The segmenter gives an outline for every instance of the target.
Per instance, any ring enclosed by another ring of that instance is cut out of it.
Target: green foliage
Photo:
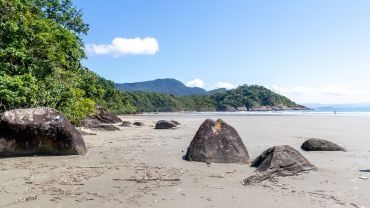
[[[298,105],[287,98],[276,93],[262,86],[254,85],[249,86],[247,85],[243,85],[235,89],[231,90],[224,93],[217,93],[211,96],[215,102],[216,106],[216,110],[225,110],[227,106],[234,107],[234,108],[241,107],[245,107],[249,109],[253,107],[264,106],[277,106],[282,107],[280,106],[293,107]]]
[[[173,108],[180,104],[178,104],[176,99],[174,99],[174,96],[169,94],[163,94],[148,92],[128,92],[128,94],[133,105],[137,107],[137,111],[139,112],[143,112],[172,111],[177,111],[180,109],[175,109]]]
[[[214,109],[212,102],[209,96],[177,96],[169,94],[162,94],[150,92],[128,92],[128,94],[132,103],[137,109],[138,112],[164,112],[187,111],[213,111]]]
[[[0,74],[0,110],[5,110],[10,106],[14,106],[27,107],[31,106],[36,103],[35,97],[37,90],[36,80],[28,73],[21,75],[9,76],[5,74]]]
[[[81,66],[81,60],[85,57],[84,46],[81,35],[87,34],[88,25],[83,22],[81,11],[74,7],[71,0],[0,0],[0,111],[15,108],[42,106],[55,108],[61,111],[75,124],[79,125],[86,115],[93,112],[96,103],[108,109],[113,109],[116,113],[131,112],[135,109],[130,104],[127,96],[115,89],[113,83],[102,78]]]
[[[178,111],[222,111],[226,110],[228,106],[236,108],[239,107],[245,107],[249,109],[253,107],[264,106],[280,106],[293,107],[298,105],[296,104],[285,97],[275,93],[265,87],[254,85],[250,86],[244,85],[235,89],[224,92],[216,93],[212,95],[194,96],[178,96],[167,94],[163,94],[148,92],[129,92],[128,94],[131,98],[132,104],[136,107],[139,112],[155,112]]]
[[[10,75],[16,75],[26,73],[31,73],[39,79],[52,73],[55,68],[61,68],[68,70],[77,71],[80,67],[80,60],[86,56],[83,49],[83,44],[80,37],[76,35],[81,31],[87,30],[87,26],[82,23],[80,17],[75,11],[76,10],[69,1],[63,1],[63,7],[56,7],[49,3],[58,1],[37,0],[39,1],[27,0],[0,0],[0,69],[4,70]],[[72,22],[76,22],[76,31],[71,30],[65,25],[70,25]],[[60,13],[60,15],[55,15],[51,12],[47,13],[50,9],[56,13]]]
[[[83,69],[78,72],[78,77],[80,77],[80,88],[86,92],[86,96],[95,100],[96,104],[103,107],[109,111],[115,113],[131,113],[135,111],[135,108],[131,104],[128,95],[116,89],[114,83],[99,76],[95,73],[90,71],[87,69]]]

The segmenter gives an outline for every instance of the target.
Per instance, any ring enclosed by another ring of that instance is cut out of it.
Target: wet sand
[[[237,116],[229,115],[154,114],[150,115],[120,116],[123,120],[144,122],[144,127],[120,127],[120,131],[110,132],[86,130],[97,134],[84,136],[88,149],[88,154],[84,156],[32,157],[0,158],[0,207],[178,207],[327,207],[370,207],[370,178],[370,159],[370,116],[343,116],[337,115],[295,116],[273,116],[265,115]],[[252,160],[270,146],[288,144],[298,150],[320,170],[317,171],[247,186],[242,185],[242,181],[253,173],[254,169],[248,165],[230,164],[209,164],[183,161],[182,158],[198,127],[207,118],[221,118],[236,128],[246,145]],[[299,146],[308,138],[329,139],[346,148],[348,152],[302,152]],[[161,119],[176,120],[183,124],[179,128],[170,130],[154,130],[154,123]]]

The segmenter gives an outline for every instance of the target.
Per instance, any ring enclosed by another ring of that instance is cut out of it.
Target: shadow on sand
[[[370,169],[365,169],[363,170],[358,170],[361,172],[370,173]]]

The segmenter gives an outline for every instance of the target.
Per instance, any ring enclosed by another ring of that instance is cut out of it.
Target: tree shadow
[[[370,173],[370,169],[366,169],[362,170],[360,170],[358,171],[363,172]]]

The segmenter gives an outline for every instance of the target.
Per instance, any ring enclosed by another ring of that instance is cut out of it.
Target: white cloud
[[[354,89],[347,88],[342,86],[331,85],[325,86],[318,88],[300,87],[288,88],[280,87],[274,84],[270,89],[276,92],[286,96],[295,101],[299,103],[312,103],[333,104],[366,103],[370,103],[370,90]]]
[[[142,38],[128,38],[118,37],[113,39],[111,44],[88,44],[86,47],[87,51],[93,54],[100,55],[111,55],[115,57],[127,55],[152,55],[156,54],[159,50],[159,45],[158,41],[154,38],[150,37]]]
[[[189,81],[188,81],[184,84],[188,87],[196,87],[203,88],[205,84],[203,81],[197,78],[196,79]]]
[[[218,82],[215,84],[215,88],[225,88],[229,90],[234,88],[236,87],[232,84],[227,82]]]

